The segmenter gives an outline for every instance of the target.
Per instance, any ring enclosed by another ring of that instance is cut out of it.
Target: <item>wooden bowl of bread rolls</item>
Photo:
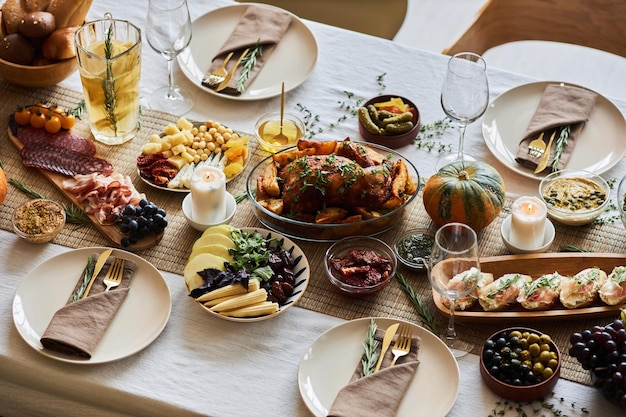
[[[77,70],[74,45],[74,33],[84,21],[93,0],[6,0],[2,5],[0,15],[0,76],[18,85],[28,87],[41,87],[58,84]]]

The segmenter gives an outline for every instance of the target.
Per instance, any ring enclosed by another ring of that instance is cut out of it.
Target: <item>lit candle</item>
[[[190,183],[192,206],[191,215],[194,220],[200,223],[207,224],[215,223],[223,220],[225,216],[225,207],[224,203],[226,178],[224,172],[217,168],[208,166],[196,169],[191,178]]]
[[[537,197],[525,196],[517,199],[512,206],[511,222],[509,240],[517,247],[521,249],[530,250],[543,246],[545,234],[544,236],[547,212],[547,208],[544,202]]]

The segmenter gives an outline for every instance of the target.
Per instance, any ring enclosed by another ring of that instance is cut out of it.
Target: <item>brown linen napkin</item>
[[[574,149],[576,137],[580,134],[593,108],[597,94],[592,91],[577,87],[560,84],[549,84],[546,88],[538,107],[526,130],[524,136],[519,145],[515,160],[522,165],[534,170],[538,165],[540,158],[532,156],[528,151],[529,142],[538,137],[541,132],[545,132],[543,140],[547,144],[553,130],[557,130],[552,144],[550,160],[546,169],[551,169],[553,162],[557,142],[560,132],[560,128],[569,125],[571,126],[567,144],[563,151],[558,163],[558,170],[563,169],[567,164]]]
[[[122,281],[119,286],[104,293],[106,287],[102,281],[115,257],[110,256],[94,282],[90,292],[86,298],[72,302],[72,296],[82,283],[84,272],[80,277],[65,306],[61,308],[55,313],[40,340],[44,348],[65,354],[90,359],[93,353],[128,293],[130,283],[136,268],[136,263],[126,258]],[[95,260],[100,254],[94,254]]]
[[[256,57],[256,65],[252,68],[244,85],[244,91],[256,77],[282,37],[287,30],[291,22],[291,15],[285,12],[272,9],[259,5],[251,5],[247,9],[222,47],[215,56],[202,82],[203,85],[209,88],[216,89],[219,85],[211,85],[208,80],[210,74],[222,65],[224,59],[230,51],[235,51],[227,66],[228,72],[233,67],[241,54],[247,48],[252,48],[258,43],[263,46],[261,55]],[[244,66],[242,62],[228,86],[219,92],[232,95],[240,95],[236,88]]]
[[[388,367],[393,358],[392,349],[395,339],[386,353],[380,371],[361,378],[362,366],[360,360],[349,383],[341,389],[334,401],[327,417],[387,417],[396,416],[400,404],[419,366],[418,352],[422,339],[418,336],[413,336],[411,344],[411,350],[408,355],[399,358],[393,367]],[[378,329],[375,336],[379,343],[379,349],[384,335],[384,330]]]

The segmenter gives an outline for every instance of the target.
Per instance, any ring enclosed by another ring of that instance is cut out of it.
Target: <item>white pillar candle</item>
[[[530,250],[543,246],[545,233],[545,226],[547,214],[547,208],[544,202],[540,198],[529,196],[525,196],[517,199],[512,206],[511,222],[509,238],[512,244],[521,249]]]
[[[217,167],[203,167],[197,168],[190,179],[190,184],[192,205],[191,212],[192,219],[200,223],[207,224],[215,223],[223,220],[225,216],[225,185],[226,181],[225,174]]]

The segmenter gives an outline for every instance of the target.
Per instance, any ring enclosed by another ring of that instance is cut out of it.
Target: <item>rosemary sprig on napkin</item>
[[[249,77],[252,70],[256,65],[257,59],[259,57],[262,55],[262,46],[258,40],[254,47],[251,48],[242,61],[242,71],[239,79],[236,86],[236,90],[241,94],[244,90],[246,81]]]
[[[361,361],[362,365],[361,377],[373,374],[379,357],[379,354],[377,350],[379,344],[375,337],[377,329],[377,325],[374,319],[372,318],[369,325],[367,334],[366,339],[363,343],[364,353]]]
[[[117,134],[117,116],[115,112],[117,105],[117,92],[115,84],[115,78],[113,72],[113,64],[111,60],[113,53],[112,37],[113,35],[113,27],[111,24],[108,29],[104,43],[104,51],[106,62],[106,78],[102,80],[102,85],[104,96],[104,106],[107,120],[111,125],[116,136]]]
[[[87,225],[91,223],[84,210],[72,203],[68,204],[62,203],[61,204],[66,213],[66,219],[67,223],[82,225]],[[11,178],[8,182],[30,197],[34,198],[49,199],[47,197],[15,179]]]
[[[569,134],[571,129],[569,125],[565,125],[561,130],[555,146],[555,153],[554,158],[551,169],[553,172],[558,170],[558,165],[562,155],[563,151],[568,143]]]
[[[81,285],[75,292],[72,296],[72,303],[81,299],[89,284],[93,275],[95,267],[95,260],[93,256],[89,256],[87,266],[83,278]]]
[[[421,297],[417,294],[406,280],[400,272],[396,272],[395,276],[398,281],[413,303],[416,309],[422,323],[426,328],[436,335],[439,334],[437,323],[434,314],[426,304],[422,301]]]

